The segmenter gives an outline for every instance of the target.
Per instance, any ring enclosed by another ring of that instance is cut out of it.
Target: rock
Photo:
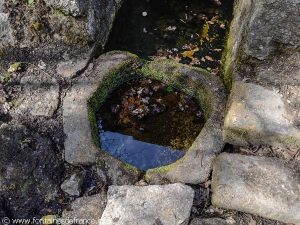
[[[5,201],[5,211],[13,218],[31,218],[40,216],[45,208],[56,208],[58,203],[56,201],[59,197],[59,183],[61,183],[60,177],[62,176],[63,170],[62,163],[56,155],[53,149],[51,140],[29,130],[24,126],[16,124],[9,124],[3,123],[0,127],[0,195]]]
[[[109,185],[132,185],[136,183],[139,179],[141,175],[141,172],[137,170],[131,169],[127,167],[124,167],[124,164],[120,161],[107,154],[103,154],[101,158],[98,161],[96,165],[98,173],[99,174],[105,174],[106,182]]]
[[[300,14],[299,10],[300,4],[300,0],[240,0],[235,4],[234,11],[234,16],[231,25],[226,49],[229,49],[226,52],[224,67],[224,80],[229,90],[233,81],[242,74],[238,71],[241,65],[248,63],[249,58],[254,57],[261,60],[272,58],[277,51],[280,55],[283,49],[288,47],[295,48],[300,46],[300,38],[298,31],[300,27],[299,18]],[[251,64],[255,61],[251,60]],[[256,65],[250,65],[253,67]]]
[[[67,79],[71,79],[73,78],[86,68],[88,64],[88,59],[84,59],[80,60],[71,60],[59,63],[57,66],[56,70],[58,74]]]
[[[277,47],[281,44],[296,46],[300,46],[300,38],[298,32],[300,28],[299,18],[300,14],[299,10],[300,6],[300,1],[296,0],[256,0],[252,1],[248,0],[242,0],[237,3],[234,12],[234,18],[231,26],[230,37],[230,45],[234,46],[232,50],[234,56],[236,51],[245,51],[245,54],[260,59],[265,59],[269,57]]]
[[[205,218],[207,219],[201,218],[196,218],[194,219],[193,219],[189,225],[229,225],[226,220],[219,218]]]
[[[286,107],[280,95],[272,91],[266,89],[261,86],[250,83],[239,82],[235,82],[231,92],[230,100],[228,104],[228,111],[225,119],[223,135],[226,142],[237,145],[271,145],[277,147],[300,147],[300,131],[294,127],[289,114],[286,109]]]
[[[46,5],[57,9],[60,10],[65,13],[71,15],[75,17],[84,15],[85,12],[86,14],[87,7],[88,5],[85,0],[49,0],[45,1]]]
[[[95,61],[95,68],[93,72],[85,77],[83,77],[77,81],[66,95],[63,102],[63,119],[64,131],[66,135],[65,146],[65,160],[74,165],[84,164],[83,165],[96,163],[97,155],[100,154],[100,150],[97,146],[93,139],[91,127],[88,115],[88,100],[96,90],[103,77],[113,70],[132,58],[130,54],[118,52],[105,54]]]
[[[268,218],[288,223],[300,224],[300,198],[300,180],[299,171],[289,163],[275,158],[248,156],[234,154],[222,153],[216,160],[213,167],[212,184],[212,204],[218,207],[242,211]]]
[[[81,192],[81,186],[83,182],[83,177],[77,174],[73,174],[73,175],[62,183],[61,188],[63,191],[71,196],[80,196]]]
[[[90,36],[95,41],[103,48],[104,48],[113,25],[114,20],[124,0],[90,0],[89,14],[88,19],[88,29]]]
[[[35,75],[30,75],[22,78],[21,83],[23,86],[24,92],[21,98],[16,101],[14,110],[12,113],[13,116],[18,117],[23,117],[29,114],[29,116],[40,116],[51,117],[55,112],[58,106],[59,100],[59,85],[56,79],[44,74],[37,74]]]
[[[198,184],[206,181],[210,175],[212,167],[212,163],[217,154],[221,152],[224,146],[222,135],[222,129],[224,122],[226,103],[226,92],[224,87],[219,79],[203,70],[188,66],[168,60],[156,60],[147,64],[141,69],[147,77],[154,79],[159,80],[168,85],[175,86],[182,91],[195,97],[200,103],[205,115],[206,122],[203,128],[195,139],[195,140],[184,156],[172,164],[157,168],[151,169],[146,172],[146,179],[151,184],[163,184],[169,181],[193,184]]]
[[[179,183],[162,186],[155,185],[151,186],[110,186],[108,192],[108,200],[107,205],[100,220],[99,225],[115,225],[132,224],[133,221],[137,221],[141,225],[159,224],[170,225],[188,225],[190,213],[193,201],[194,193],[193,189],[182,184],[177,184]]]
[[[84,37],[81,41],[85,39],[85,42],[95,42],[99,47],[104,47],[106,43],[112,27],[115,17],[121,6],[123,2],[123,0],[59,0],[47,0],[46,4],[51,7],[62,11],[62,12],[79,18],[74,21],[63,15],[55,16],[57,15],[50,16],[52,22],[50,22],[51,26],[53,30],[57,30],[56,34],[60,35],[59,30],[64,28],[64,26],[68,26],[71,22],[70,32],[69,33],[67,29],[65,32],[65,36],[69,37],[70,40],[74,38],[70,33],[82,33]],[[83,29],[78,29],[79,27],[75,24],[83,21],[85,26],[79,26]],[[62,24],[61,26],[57,26],[56,23]],[[64,22],[61,23],[60,21],[68,21],[68,23]],[[76,38],[80,39],[80,35]]]
[[[9,14],[7,13],[2,13],[1,10],[2,7],[0,7],[0,48],[6,47],[6,46],[10,45],[14,45],[16,41],[15,42],[15,38],[13,35],[13,29],[10,23],[9,18]]]
[[[73,203],[72,201],[71,206],[69,210],[64,210],[62,214],[62,219],[68,221],[75,221],[75,219],[78,221],[86,221],[86,223],[79,223],[84,225],[87,224],[87,221],[92,221],[94,222],[89,224],[98,224],[98,221],[101,217],[107,202],[106,195],[103,193],[85,197],[77,198]],[[71,223],[65,223],[67,224],[65,225],[69,224]]]

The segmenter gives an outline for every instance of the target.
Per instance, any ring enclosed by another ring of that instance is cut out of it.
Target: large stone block
[[[300,0],[242,0],[237,2],[234,12],[234,18],[231,26],[230,37],[231,52],[235,55],[239,51],[243,49],[247,55],[260,59],[265,59],[277,48],[278,44],[284,44],[294,46],[300,46],[300,37],[298,32],[300,29]]]
[[[213,167],[212,184],[212,204],[218,207],[237,210],[284,222],[289,223],[300,224],[300,178],[299,171],[289,163],[283,161],[275,158],[248,156],[234,154],[222,153],[216,160]]]
[[[113,54],[106,54],[101,56],[95,63],[95,67],[92,73],[85,77],[84,76],[75,83],[65,97],[63,101],[63,119],[64,131],[66,135],[65,146],[65,160],[70,163],[75,165],[82,164],[91,164],[96,162],[97,158],[97,154],[99,154],[100,150],[94,142],[88,112],[88,101],[97,89],[104,76],[108,74],[111,71],[117,68],[131,58],[130,54],[124,53],[117,53]]]
[[[161,186],[156,185],[150,186],[110,186],[108,192],[108,200],[107,205],[100,220],[99,225],[130,225],[136,222],[140,225],[160,224],[169,225],[188,225],[190,213],[193,202],[194,194],[193,189],[182,184],[173,184],[169,185]]]
[[[226,142],[237,145],[244,146],[251,144],[254,145],[258,145],[262,144],[283,147],[300,147],[300,131],[293,126],[292,118],[289,118],[290,116],[280,95],[272,91],[266,89],[261,86],[250,83],[239,82],[235,82],[232,91],[228,105],[228,111],[225,120],[223,135]]]
[[[47,0],[45,1],[46,5],[53,7],[62,11],[67,14],[69,14],[76,17],[77,16],[82,16],[85,12],[86,14],[87,7],[88,5],[85,0]]]

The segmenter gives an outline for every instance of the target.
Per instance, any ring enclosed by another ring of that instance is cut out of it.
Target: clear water
[[[102,148],[118,159],[134,166],[144,171],[149,169],[158,167],[169,164],[181,158],[185,153],[184,151],[176,150],[164,146],[148,143],[134,139],[132,136],[122,134],[115,132],[105,131],[101,130],[100,133],[100,143]]]

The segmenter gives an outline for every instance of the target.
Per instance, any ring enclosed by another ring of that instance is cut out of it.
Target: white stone
[[[155,224],[174,225],[188,225],[190,213],[193,202],[194,194],[193,189],[188,186],[179,183],[160,186],[159,185],[147,186],[110,186],[108,192],[108,200],[107,205],[100,220],[99,225],[133,225],[136,221],[140,225],[151,225]]]

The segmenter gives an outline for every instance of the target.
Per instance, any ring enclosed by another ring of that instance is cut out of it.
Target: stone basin
[[[67,136],[65,144],[65,160],[74,165],[84,165],[96,163],[97,159],[102,159],[107,157],[108,153],[100,149],[96,115],[97,112],[110,94],[119,86],[137,74],[140,76],[160,81],[192,96],[199,102],[205,114],[206,122],[203,128],[191,146],[183,157],[175,162],[165,166],[152,169],[146,171],[146,179],[151,183],[162,183],[166,181],[188,183],[200,183],[206,181],[211,171],[213,159],[220,153],[224,146],[222,138],[222,128],[225,114],[226,94],[225,89],[220,80],[201,69],[180,64],[170,60],[143,61],[136,56],[126,52],[115,51],[107,53],[101,56],[95,61],[94,68],[87,74],[78,79],[64,99],[64,108],[63,112],[64,130]],[[124,167],[133,171],[138,171],[133,166],[123,163],[114,158],[115,162],[121,163]]]

